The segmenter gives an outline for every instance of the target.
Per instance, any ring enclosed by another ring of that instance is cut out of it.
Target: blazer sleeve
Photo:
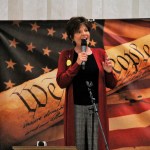
[[[105,70],[105,78],[106,86],[107,88],[111,88],[111,89],[115,87],[117,84],[117,80],[115,74],[113,72],[109,73],[108,74]]]
[[[66,64],[68,58],[68,54],[66,50],[64,51],[62,51],[59,57],[58,64],[58,69],[56,77],[57,84],[61,87],[59,88],[65,88],[70,85],[74,77],[78,72],[80,68],[80,65],[75,62],[73,65],[70,65],[69,68]]]

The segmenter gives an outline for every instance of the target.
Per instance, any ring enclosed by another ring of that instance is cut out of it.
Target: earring
[[[75,47],[76,45],[76,43],[73,39],[72,42]]]

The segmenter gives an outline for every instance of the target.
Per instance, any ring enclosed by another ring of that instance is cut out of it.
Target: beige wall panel
[[[92,17],[92,1],[90,0],[77,0],[77,16],[85,16],[86,18],[91,19]]]
[[[103,18],[107,19],[122,18],[132,18],[132,1],[130,0],[103,0]]]
[[[0,20],[8,20],[8,0],[0,0]]]
[[[150,9],[149,11],[150,4],[150,0],[0,0],[0,20],[60,20],[69,19],[73,16],[81,16],[81,15],[91,19],[111,19],[132,18],[150,18]]]
[[[64,8],[63,12],[64,10],[64,15],[62,18],[63,20],[63,17],[66,19],[70,19],[72,17],[77,15],[77,0],[71,1],[73,0],[63,0],[64,4],[63,8]]]
[[[139,16],[139,0],[132,0],[132,18],[138,18]]]
[[[102,8],[103,4],[103,1],[101,0],[93,0],[92,3],[92,19],[101,19],[103,15],[103,6]]]
[[[46,20],[47,18],[47,0],[23,0],[23,20]]]
[[[47,5],[48,11],[47,10],[48,14],[48,20],[62,20],[71,18],[72,16],[76,16],[77,14],[77,0],[56,0],[58,1],[54,0],[48,0],[48,7]]]
[[[8,0],[8,20],[22,20],[23,16],[23,0]]]
[[[150,18],[150,0],[139,0],[139,18]]]

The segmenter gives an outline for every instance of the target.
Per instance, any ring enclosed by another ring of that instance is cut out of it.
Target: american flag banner
[[[118,79],[118,83],[114,91],[108,91],[108,96],[107,98],[108,102],[108,106],[110,129],[110,148],[117,150],[130,150],[135,149],[146,150],[150,149],[150,96],[149,92],[150,88],[149,84],[150,82],[150,75],[149,77],[150,69],[150,50],[150,20],[106,20],[104,26],[104,35],[103,37],[104,47],[112,61],[114,71]]]
[[[0,75],[0,111],[1,115],[0,120],[0,149],[11,149],[12,145],[36,145],[36,141],[46,141],[50,144],[57,144],[57,141],[63,145],[63,125],[64,93],[65,93],[64,89],[60,89],[56,83],[55,79],[57,70],[58,57],[62,49],[72,48],[72,43],[68,40],[65,27],[67,20],[62,21],[6,21],[0,22],[0,70],[1,68]],[[102,36],[103,31],[102,28],[96,30],[96,24],[91,22],[92,24],[91,38],[90,47],[103,47]],[[103,26],[104,21],[102,20],[98,22]]]
[[[63,49],[73,48],[71,43],[68,39],[65,29],[67,20],[50,21],[1,21],[0,24],[0,104],[0,150],[11,150],[13,145],[36,145],[36,141],[46,141],[50,145],[63,145],[63,122],[64,100],[65,90],[59,88],[55,80],[56,76],[58,59],[59,55]],[[112,90],[107,89],[108,110],[110,127],[110,148],[116,150],[137,149],[146,150],[150,149],[150,99],[149,88],[150,78],[149,74],[150,70],[150,21],[141,19],[131,20],[91,20],[92,29],[91,34],[90,47],[102,47],[107,53],[113,64],[113,69],[118,81],[116,88]]]

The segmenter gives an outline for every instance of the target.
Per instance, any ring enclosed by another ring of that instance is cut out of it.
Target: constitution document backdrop
[[[11,150],[13,146],[35,146],[37,141],[46,141],[49,146],[64,146],[63,123],[64,103],[65,89],[60,89],[56,82],[56,77],[58,61],[59,56],[62,50],[72,48],[72,44],[68,39],[65,29],[67,20],[37,21],[0,21],[0,150]],[[113,90],[107,89],[107,99],[109,123],[110,148],[116,150],[141,149],[146,150],[150,149],[150,64],[150,21],[142,19],[115,19],[111,20],[97,20],[91,21],[92,27],[89,47],[102,47],[108,55],[113,65],[113,71],[117,78],[117,86]]]

